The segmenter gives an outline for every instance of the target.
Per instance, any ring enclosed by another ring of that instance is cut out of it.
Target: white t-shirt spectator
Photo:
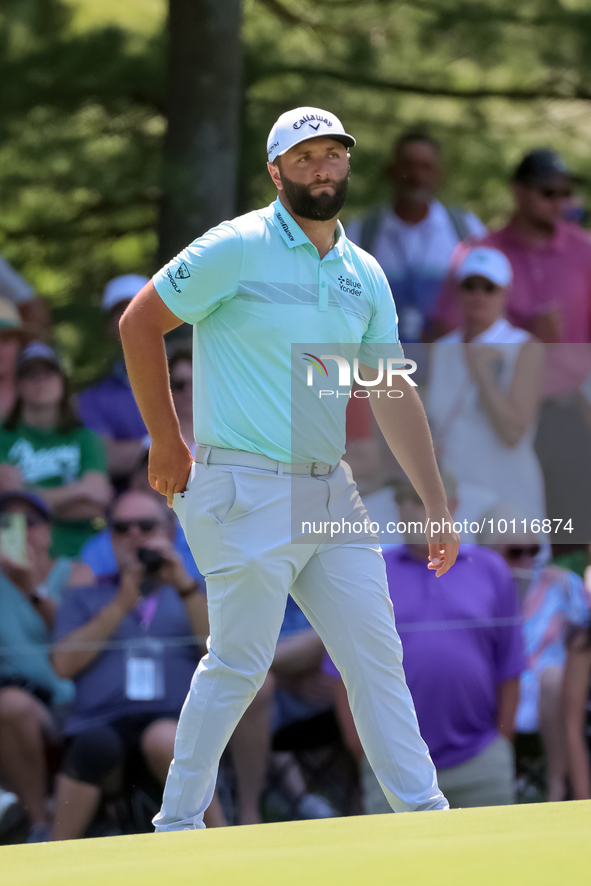
[[[349,225],[346,232],[349,239],[371,252],[383,269],[390,285],[398,313],[400,341],[420,341],[423,329],[433,315],[436,301],[446,276],[452,252],[460,240],[460,232],[464,237],[481,237],[486,235],[487,229],[473,213],[447,208],[438,200],[432,200],[426,218],[416,224],[407,224],[388,207],[381,208],[373,224],[361,218],[353,220]]]

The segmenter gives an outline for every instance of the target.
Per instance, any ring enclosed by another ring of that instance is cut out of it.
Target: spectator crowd
[[[412,130],[399,138],[383,172],[387,200],[350,223],[346,235],[377,258],[386,273],[397,306],[401,341],[418,366],[417,375],[453,517],[466,525],[456,565],[439,580],[426,567],[429,547],[415,527],[426,519],[423,503],[384,446],[366,400],[352,399],[347,416],[347,454],[371,520],[401,528],[382,546],[407,677],[421,729],[451,807],[511,804],[536,799],[590,799],[591,619],[591,237],[574,211],[579,180],[552,150],[536,149],[521,160],[509,180],[515,206],[506,227],[490,233],[474,214],[437,199],[445,174],[442,146],[426,132]],[[207,588],[176,517],[147,481],[149,440],[120,356],[101,380],[75,395],[54,345],[46,306],[12,268],[0,262],[0,842],[56,840],[149,830],[171,762],[177,719],[208,638]],[[346,687],[312,627],[290,597],[270,674],[231,738],[205,821],[211,827],[276,820],[392,811],[367,761],[349,709]],[[184,440],[194,453],[192,353],[179,338],[169,345],[171,390]],[[120,315],[149,278],[127,273],[106,283],[102,303],[106,331],[116,345]]]

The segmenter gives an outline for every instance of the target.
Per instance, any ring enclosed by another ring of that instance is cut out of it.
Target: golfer
[[[149,479],[177,513],[200,571],[206,576],[210,632],[208,652],[198,667],[181,714],[161,810],[154,820],[157,832],[200,828],[214,792],[219,759],[241,717],[262,685],[272,658],[290,592],[326,645],[342,675],[364,751],[394,811],[447,809],[404,677],[401,645],[394,622],[378,535],[358,530],[367,515],[347,465],[342,461],[346,402],[338,361],[327,359],[343,344],[354,353],[362,380],[375,381],[383,356],[401,357],[396,311],[385,276],[374,258],[348,241],[337,217],[347,197],[350,151],[355,142],[332,113],[307,106],[280,115],[268,138],[268,170],[279,195],[272,205],[217,226],[193,242],[157,274],[132,301],[121,320],[121,335],[131,384],[151,439]],[[451,521],[423,408],[414,388],[402,378],[398,400],[367,388],[374,413],[386,440],[420,496],[432,522]],[[163,335],[184,321],[194,326],[195,459],[183,440],[171,397]],[[459,538],[451,532],[430,536],[430,568],[442,576],[455,562]],[[343,534],[332,537],[300,529],[299,518],[343,523]],[[333,393],[319,396],[317,380],[323,372],[322,388]],[[312,345],[332,343],[322,354]]]

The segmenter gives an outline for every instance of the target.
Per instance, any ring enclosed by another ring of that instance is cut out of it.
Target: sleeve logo
[[[186,279],[190,277],[190,273],[185,262],[182,262],[177,270],[175,274],[175,279]]]

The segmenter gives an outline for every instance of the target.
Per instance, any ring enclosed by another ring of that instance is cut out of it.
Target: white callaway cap
[[[299,143],[314,137],[329,137],[341,142],[348,147],[354,146],[356,142],[352,136],[346,133],[340,120],[333,114],[318,108],[310,107],[301,107],[286,112],[280,116],[272,128],[267,141],[267,149],[268,161],[273,162],[277,157],[282,155]]]
[[[106,285],[103,293],[102,304],[103,311],[108,312],[112,310],[115,306],[124,301],[129,301],[149,282],[149,278],[138,274],[128,274],[118,276],[110,280]]]
[[[456,272],[456,280],[461,281],[471,276],[480,276],[485,278],[500,287],[506,287],[512,282],[513,274],[511,265],[505,254],[496,249],[488,247],[476,247],[471,250],[462,261]]]

